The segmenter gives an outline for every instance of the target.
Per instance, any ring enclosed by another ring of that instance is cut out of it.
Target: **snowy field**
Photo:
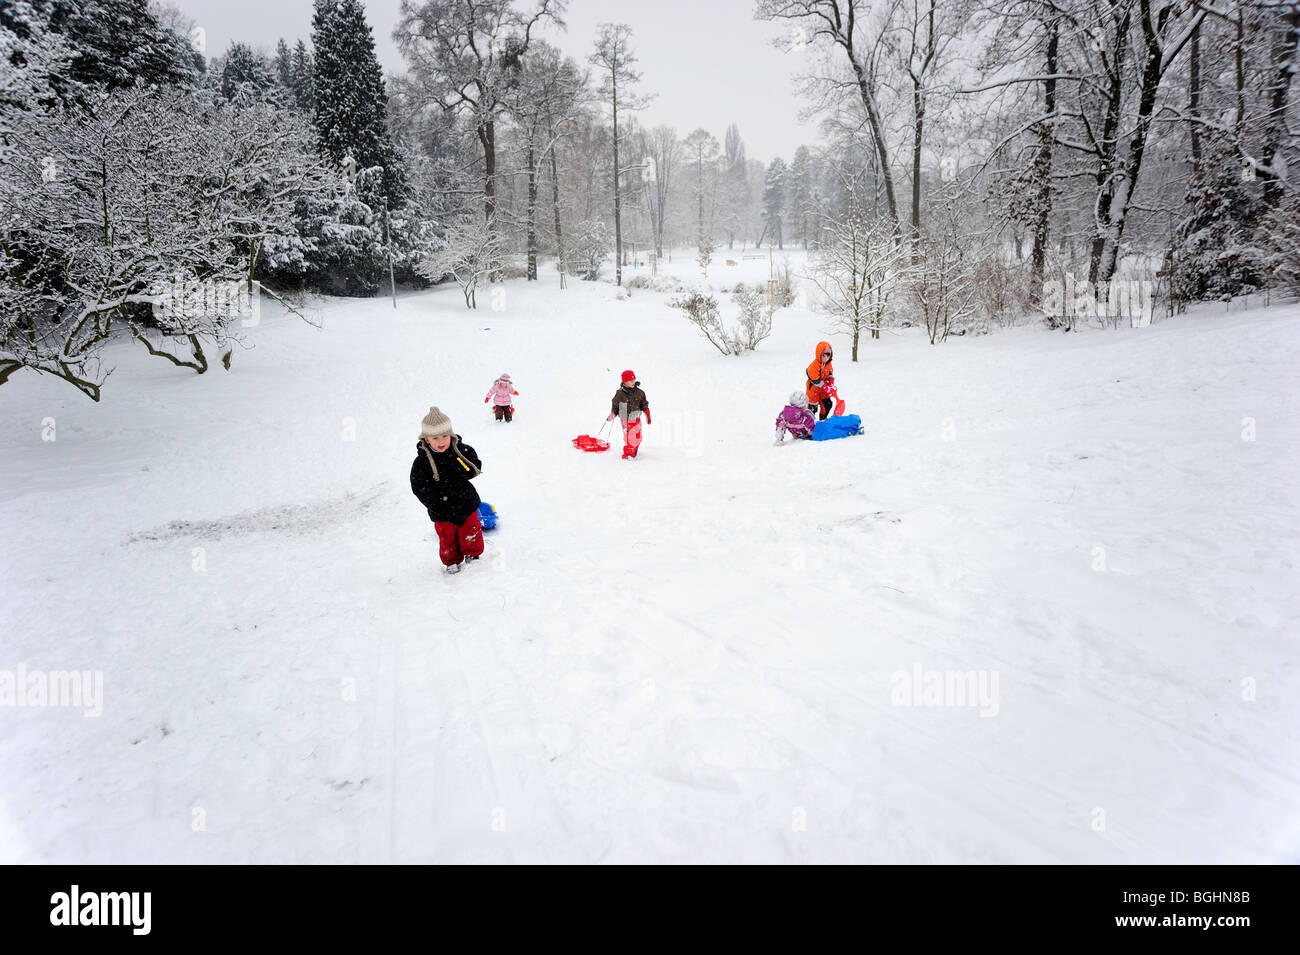
[[[1143,328],[1059,334],[1031,326],[932,347],[916,329],[865,342],[860,364],[835,336],[839,390],[867,427],[860,439],[773,446],[773,422],[827,326],[798,308],[778,312],[773,337],[745,358],[721,358],[659,294],[577,282],[561,292],[548,271],[540,283],[511,282],[469,314],[455,286],[388,299],[325,301],[319,329],[268,308],[231,370],[195,376],[121,344],[101,405],[59,382],[21,374],[0,391],[0,519],[5,529],[0,671],[101,671],[103,713],[38,705],[0,707],[0,862],[984,862],[1183,863],[1300,861],[1297,554],[1300,550],[1300,307],[1200,312]],[[440,572],[433,528],[406,483],[421,416],[436,403],[485,462],[478,490],[501,514],[483,561],[451,579]],[[638,461],[578,453],[570,439],[600,428],[622,368],[639,375],[655,416]],[[503,371],[521,391],[513,424],[494,422],[482,396]],[[766,260],[726,268],[718,251],[714,283],[766,276]]]

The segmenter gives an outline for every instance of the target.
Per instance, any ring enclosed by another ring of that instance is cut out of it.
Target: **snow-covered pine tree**
[[[311,115],[314,111],[314,70],[313,59],[304,41],[298,40],[293,52],[290,83],[296,110]]]
[[[274,64],[275,77],[280,86],[291,93],[293,89],[293,71],[292,54],[288,45],[284,38],[280,38],[277,43]]]
[[[792,229],[792,240],[798,240],[806,250],[809,246],[812,219],[817,213],[814,202],[814,158],[808,147],[801,145],[796,151],[787,173],[787,195],[788,215]]]
[[[778,157],[769,165],[764,185],[762,211],[766,234],[770,243],[774,240],[779,248],[783,248],[783,229],[782,225],[786,206],[786,189],[785,182],[787,167],[784,161]]]
[[[1207,160],[1195,170],[1188,184],[1186,199],[1187,214],[1179,230],[1175,276],[1178,298],[1194,301],[1225,298],[1252,291],[1266,283],[1267,276],[1262,274],[1263,254],[1254,239],[1262,211],[1259,190],[1244,182],[1234,149],[1225,143],[1213,148],[1210,141],[1207,145]]]
[[[350,156],[359,171],[379,166],[383,169],[379,192],[393,208],[401,205],[405,197],[405,180],[399,157],[388,131],[386,118],[387,96],[385,81],[375,53],[373,36],[360,0],[316,0],[313,21],[314,71],[314,119],[320,150],[339,167]]]
[[[161,25],[147,0],[28,0],[20,2],[0,4],[0,23],[12,27],[24,20],[39,20],[50,32],[62,35],[76,53],[67,70],[55,79],[54,88],[64,102],[75,101],[84,106],[88,90],[128,88],[137,84],[191,85],[199,75],[189,38],[181,36]],[[19,25],[20,36],[26,31]]]
[[[276,85],[271,70],[261,55],[245,44],[233,41],[224,59],[221,84],[222,94],[227,100],[232,101],[241,96],[257,100],[266,99]]]

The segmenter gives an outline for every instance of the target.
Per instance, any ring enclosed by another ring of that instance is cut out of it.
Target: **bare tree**
[[[653,175],[644,178],[648,193],[648,203],[656,258],[663,257],[665,227],[674,174],[682,144],[673,128],[661,125],[648,133],[643,151],[651,164]]]
[[[494,228],[497,208],[497,123],[506,109],[511,89],[518,83],[523,60],[531,44],[533,30],[547,19],[562,27],[566,0],[538,0],[533,12],[523,15],[514,9],[511,0],[402,0],[400,22],[392,34],[429,102],[444,110],[466,114],[477,138],[483,158],[483,211],[490,228]]]
[[[596,50],[589,60],[603,73],[602,84],[598,93],[610,101],[612,113],[613,183],[615,239],[615,269],[616,285],[621,285],[623,254],[621,203],[621,187],[619,110],[632,111],[642,109],[651,97],[635,94],[630,88],[640,81],[642,75],[632,68],[637,61],[630,47],[631,28],[624,24],[600,24]]]
[[[537,280],[537,215],[539,170],[543,162],[555,163],[556,147],[584,94],[587,79],[574,60],[563,58],[558,50],[543,41],[534,41],[533,48],[523,59],[520,80],[507,97],[508,108],[515,121],[524,152],[523,168],[527,178],[526,219],[527,280]],[[562,246],[562,234],[559,230],[558,189],[555,185],[557,246]]]
[[[851,360],[857,362],[862,331],[869,331],[872,339],[878,339],[889,301],[907,265],[904,248],[894,241],[891,223],[871,214],[860,173],[844,170],[843,175],[847,204],[843,214],[821,214],[817,219],[821,232],[816,252],[810,264],[809,278],[825,297],[825,304],[836,328],[850,334],[852,343]]]
[[[882,68],[881,59],[890,46],[896,11],[903,0],[888,0],[882,3],[869,0],[757,0],[755,18],[768,21],[783,20],[795,23],[805,30],[809,41],[814,43],[823,39],[842,53],[852,74],[851,84],[865,116],[875,151],[889,214],[901,234],[900,217],[894,179],[892,151],[881,100]],[[834,81],[822,79],[824,85],[837,85]]]
[[[697,220],[697,242],[701,250],[707,242],[712,249],[712,229],[706,229],[705,220],[705,170],[711,168],[718,155],[718,142],[712,135],[702,128],[696,128],[682,143],[684,153],[696,167],[696,186],[695,191],[698,209]]]

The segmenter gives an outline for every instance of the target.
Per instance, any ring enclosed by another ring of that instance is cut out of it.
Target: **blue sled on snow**
[[[495,507],[485,502],[480,504],[477,512],[482,526],[486,531],[495,528],[497,521],[497,513]]]
[[[816,441],[829,440],[864,434],[864,429],[861,423],[860,416],[854,414],[839,416],[830,416],[816,423],[810,439]]]

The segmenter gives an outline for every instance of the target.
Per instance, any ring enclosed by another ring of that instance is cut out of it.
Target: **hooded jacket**
[[[825,341],[817,342],[817,348],[814,360],[806,369],[807,382],[806,391],[810,403],[817,404],[829,396],[823,391],[827,379],[833,376],[833,362],[822,363],[821,354],[832,347]]]
[[[786,405],[776,420],[775,426],[778,433],[783,435],[788,432],[796,438],[806,438],[811,437],[815,424],[815,415],[804,406]]]
[[[460,435],[453,435],[451,443],[444,452],[436,452],[422,440],[418,442],[417,453],[410,472],[411,490],[426,508],[432,521],[462,525],[478,508],[482,501],[470,481],[481,472],[482,464],[475,451],[469,445],[460,443]]]
[[[507,380],[496,379],[487,394],[486,398],[494,398],[493,405],[498,406],[510,406],[512,402],[512,396],[516,396],[520,393],[513,388],[513,383]]]

